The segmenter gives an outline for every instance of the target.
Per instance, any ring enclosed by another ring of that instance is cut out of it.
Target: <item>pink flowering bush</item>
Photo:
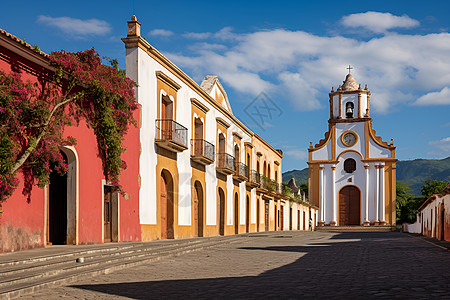
[[[24,182],[23,194],[30,200],[32,187],[37,184],[40,188],[48,184],[50,172],[67,173],[67,167],[58,147],[77,144],[73,137],[64,137],[64,128],[83,119],[93,131],[97,140],[98,156],[101,160],[105,179],[120,187],[118,179],[122,169],[126,168],[126,163],[121,159],[121,155],[125,150],[122,143],[130,124],[137,125],[132,114],[138,107],[134,94],[135,83],[121,74],[116,68],[104,65],[98,53],[93,48],[82,52],[72,53],[62,51],[50,53],[50,64],[57,69],[53,80],[38,83],[24,82],[18,73],[6,74],[0,70],[0,203],[8,198],[18,186],[17,172],[21,171]]]

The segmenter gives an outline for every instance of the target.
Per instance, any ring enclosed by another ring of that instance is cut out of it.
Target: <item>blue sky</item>
[[[388,142],[392,137],[397,148],[397,158],[403,160],[419,158],[442,158],[450,156],[450,33],[450,1],[222,1],[77,1],[76,5],[67,1],[18,1],[8,1],[2,5],[3,10],[0,27],[48,53],[58,50],[77,51],[95,47],[101,55],[119,59],[120,65],[124,67],[124,46],[120,38],[126,35],[126,23],[134,12],[142,25],[141,34],[155,47],[172,60],[199,84],[205,75],[218,75],[228,95],[234,114],[245,124],[275,147],[284,150],[283,171],[307,168],[307,150],[310,141],[317,144],[327,130],[329,114],[328,93],[345,79],[348,64],[356,80],[371,91],[371,115],[376,133]],[[272,116],[258,119],[246,109],[260,95],[279,108]]]

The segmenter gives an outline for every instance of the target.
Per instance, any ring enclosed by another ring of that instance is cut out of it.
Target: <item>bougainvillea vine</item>
[[[104,176],[107,181],[119,187],[119,176],[122,169],[126,168],[126,163],[121,159],[121,155],[125,150],[122,143],[130,125],[137,125],[132,114],[138,107],[134,94],[135,83],[116,68],[104,65],[98,53],[93,49],[74,53],[62,51],[52,53],[49,57],[50,65],[56,69],[53,80],[32,83],[23,81],[19,73],[14,72],[7,74],[0,70],[0,203],[8,198],[18,186],[18,172],[22,172],[24,183],[23,193],[29,202],[32,188],[36,183],[40,188],[48,184],[50,172],[67,173],[67,166],[60,152],[60,147],[77,144],[73,137],[64,135],[64,127],[78,124],[82,118],[93,131],[97,139],[98,155],[102,162]]]

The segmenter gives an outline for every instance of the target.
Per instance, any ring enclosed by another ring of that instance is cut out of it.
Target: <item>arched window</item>
[[[356,161],[354,159],[350,158],[349,158],[344,161],[344,170],[348,173],[353,173],[356,169]]]
[[[347,102],[346,105],[346,118],[353,118],[354,106],[355,105],[351,102]]]

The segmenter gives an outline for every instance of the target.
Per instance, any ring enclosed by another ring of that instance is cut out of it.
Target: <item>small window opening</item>
[[[355,105],[351,102],[347,102],[346,105],[346,118],[353,118],[354,106]]]
[[[344,161],[344,170],[348,173],[353,173],[356,169],[356,161],[354,159],[350,158]]]

